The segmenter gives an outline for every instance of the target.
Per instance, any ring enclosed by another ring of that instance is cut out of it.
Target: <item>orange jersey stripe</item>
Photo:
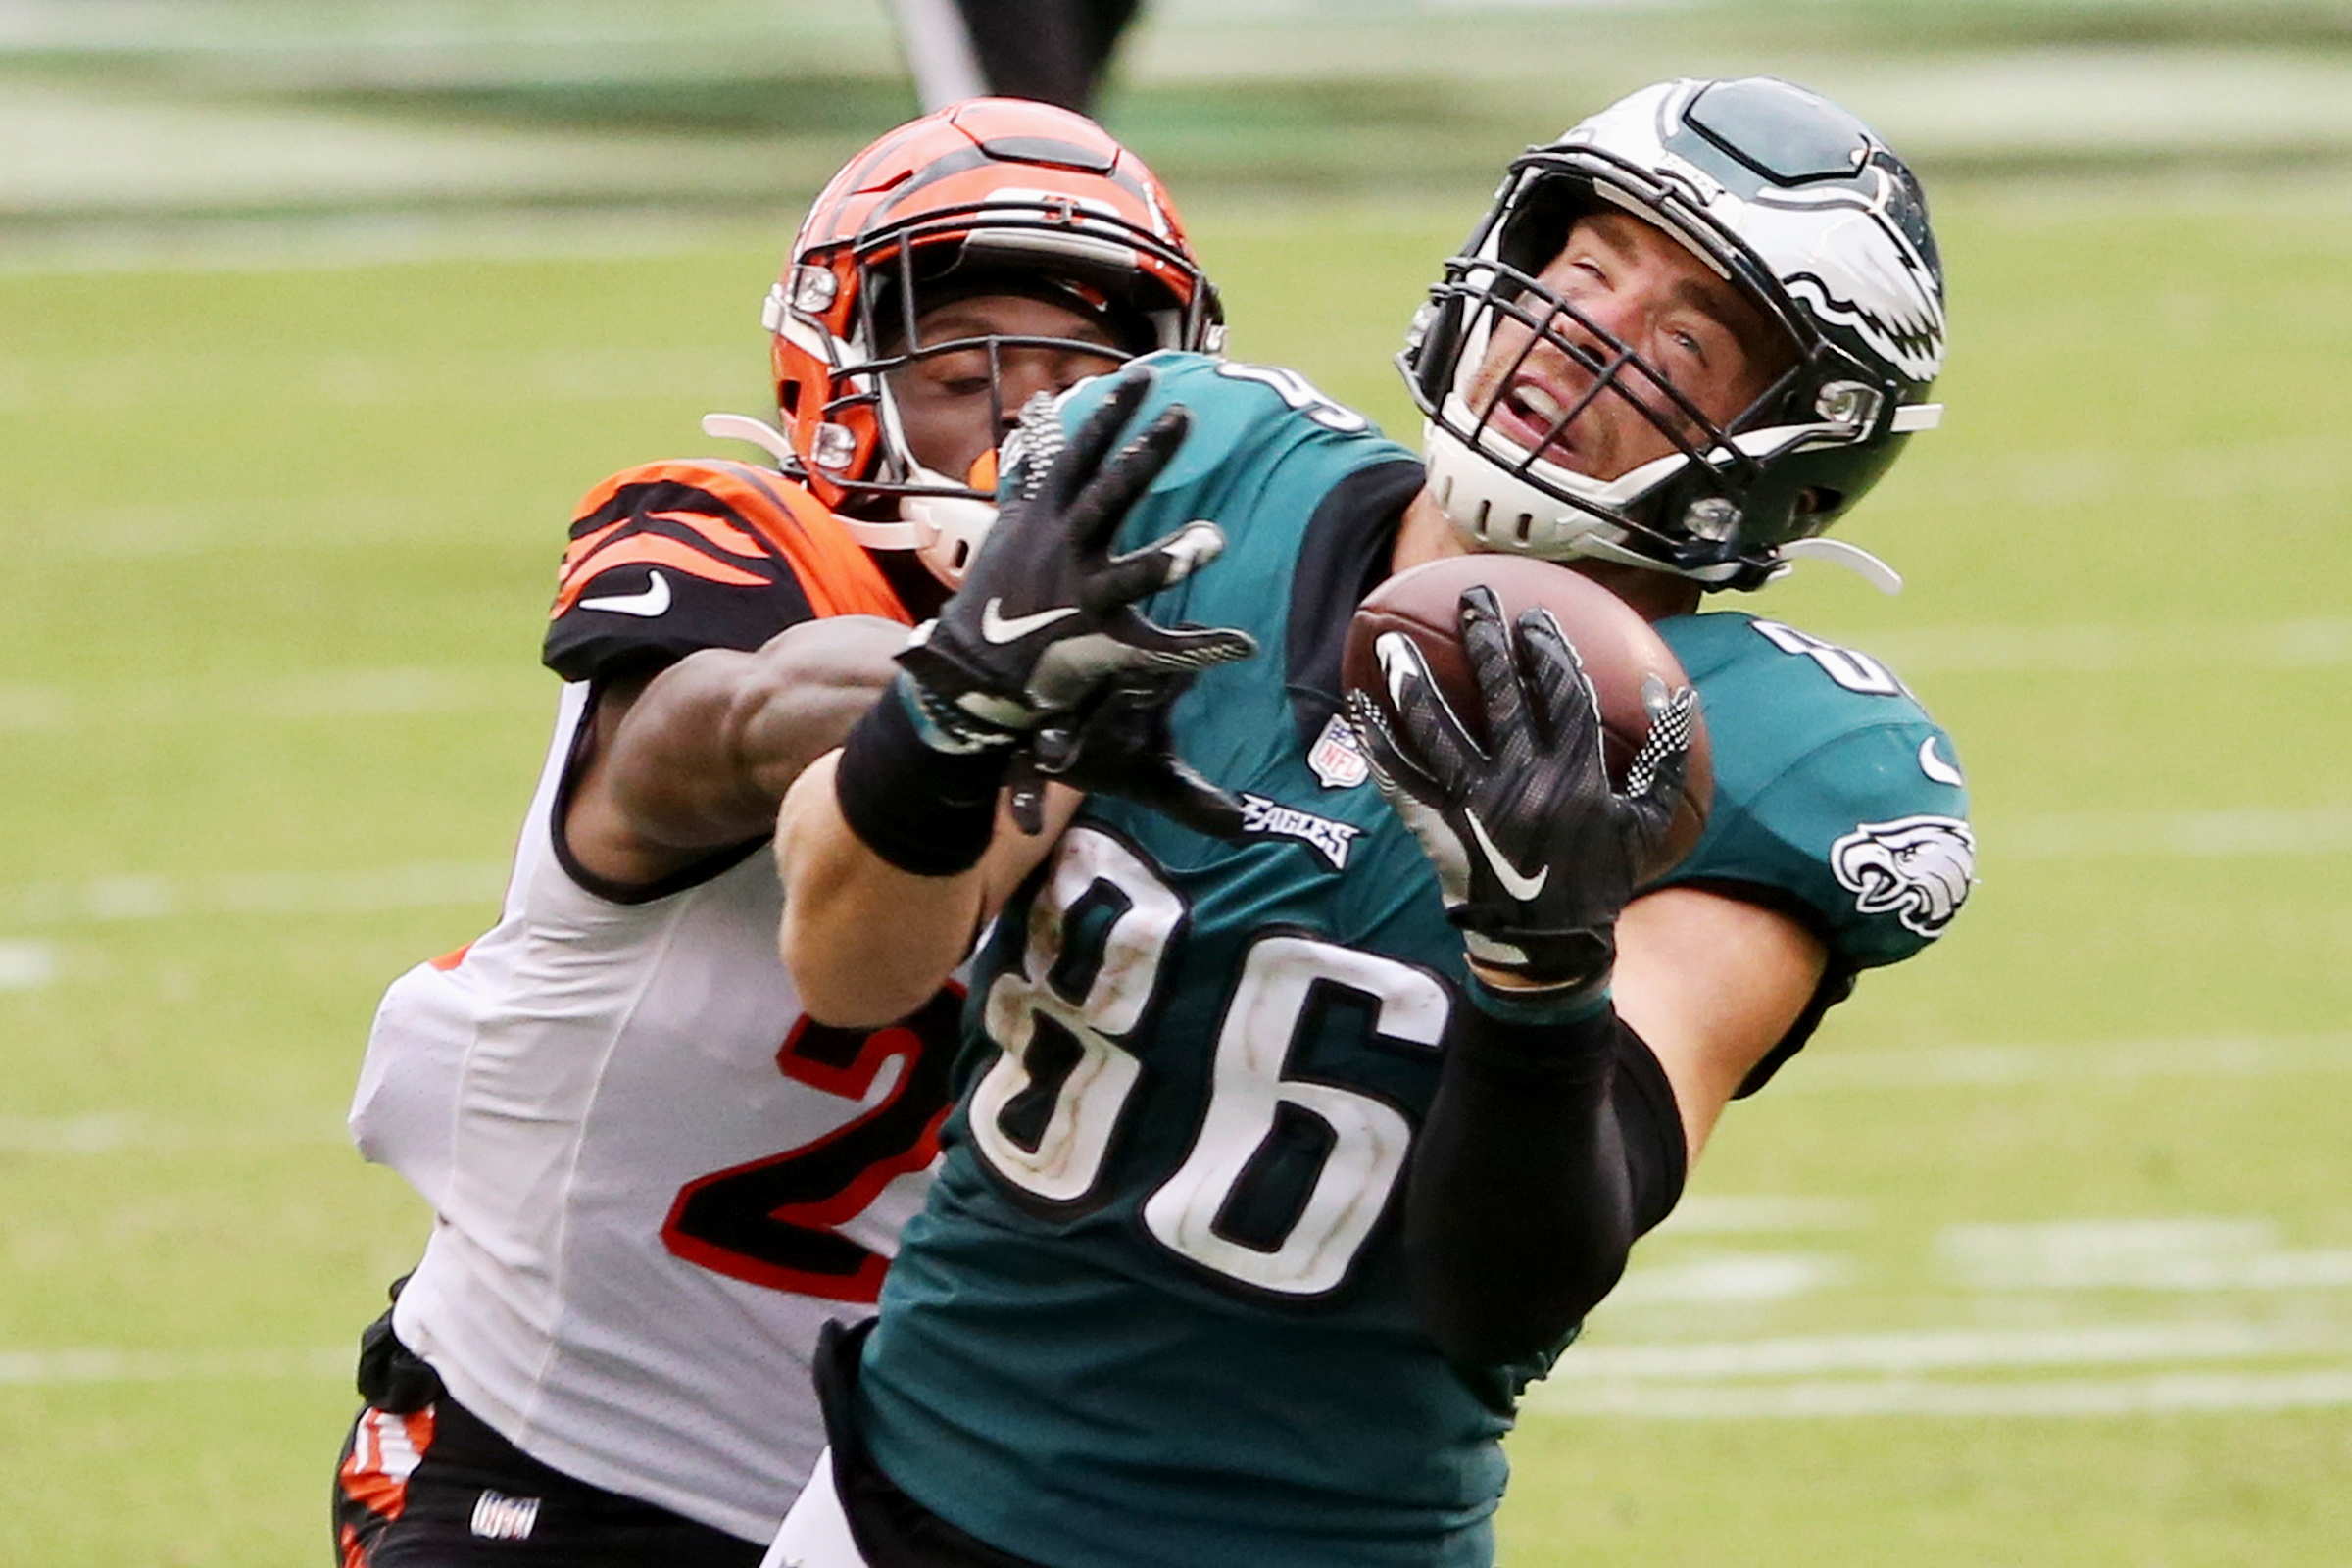
[[[631,519],[624,517],[596,530],[571,542],[560,563],[558,574],[559,586],[568,581],[579,564],[601,544],[625,526]]]
[[[911,625],[912,620],[868,552],[852,538],[839,519],[805,490],[787,482],[774,485],[760,484],[760,492],[780,505],[782,526],[765,530],[787,558],[817,615],[870,614]],[[745,513],[750,520],[760,521],[760,514]]]
[[[592,516],[628,486],[667,482],[706,492],[789,564],[814,614],[872,614],[910,625],[912,620],[869,554],[851,537],[838,518],[789,476],[720,460],[672,460],[639,466],[607,479],[583,498],[578,516]],[[731,524],[708,514],[673,511],[647,514],[686,525],[731,553],[753,554],[736,548],[736,539],[754,543]],[[566,557],[566,599],[560,599],[555,613],[561,614],[576,597],[595,545],[580,540]]]
[[[433,1441],[434,1413],[430,1406],[413,1414],[398,1415],[370,1407],[362,1413],[350,1457],[343,1463],[338,1478],[344,1494],[384,1519],[397,1519],[405,1507],[408,1479]]]
[[[668,521],[690,528],[721,549],[745,559],[763,559],[766,554],[759,540],[753,535],[710,514],[690,512],[664,511],[644,514],[649,518]]]

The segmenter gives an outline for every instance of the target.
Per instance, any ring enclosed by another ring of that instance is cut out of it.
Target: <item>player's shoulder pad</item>
[[[544,654],[546,663],[569,681],[652,668],[706,648],[755,649],[789,626],[819,615],[859,612],[907,619],[874,564],[825,508],[796,482],[774,471],[722,460],[661,461],[624,470],[592,489],[579,505],[561,564]]]
[[[1957,750],[1891,669],[1876,658],[1775,621],[1733,612],[1670,618],[1657,626],[1697,686],[1712,745],[1716,791],[1706,833],[1670,882],[1724,881],[1768,886],[1811,908],[1843,961],[1856,968],[1897,961],[1941,934],[1963,906],[1974,880],[1975,839],[1968,821],[1968,793]]]

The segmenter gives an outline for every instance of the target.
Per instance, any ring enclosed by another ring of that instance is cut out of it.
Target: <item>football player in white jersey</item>
[[[397,980],[378,1011],[350,1118],[361,1151],[404,1175],[436,1216],[421,1261],[363,1342],[360,1411],[338,1466],[334,1525],[341,1567],[498,1563],[756,1564],[823,1443],[808,1371],[816,1332],[834,1315],[864,1315],[933,1163],[958,1000],[950,989],[888,1029],[830,1030],[806,1020],[773,945],[782,897],[769,844],[779,799],[807,762],[835,746],[887,681],[912,622],[938,604],[993,516],[995,448],[1021,404],[1154,349],[1217,349],[1222,313],[1157,179],[1089,120],[1046,105],[979,99],[901,126],[853,159],[818,198],[768,299],[778,424],[714,416],[706,432],[760,444],[775,464],[682,460],[624,470],[591,492],[571,525],[545,659],[566,685],[499,921],[484,937]]]

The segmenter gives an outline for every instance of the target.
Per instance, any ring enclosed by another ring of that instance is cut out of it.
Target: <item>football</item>
[[[1622,600],[1581,572],[1532,558],[1474,553],[1426,564],[1387,579],[1362,602],[1351,619],[1343,657],[1343,680],[1393,715],[1381,676],[1376,643],[1385,632],[1401,632],[1416,643],[1442,695],[1471,737],[1487,745],[1484,709],[1459,627],[1459,595],[1473,585],[1485,585],[1498,598],[1508,624],[1529,609],[1548,610],[1576,651],[1594,691],[1604,727],[1604,757],[1613,784],[1622,789],[1628,767],[1649,734],[1650,716],[1643,700],[1644,683],[1654,676],[1670,690],[1690,684],[1679,662],[1658,633]],[[1668,837],[1647,877],[1661,876],[1694,847],[1704,827],[1712,795],[1711,752],[1702,712],[1694,726],[1689,766]]]

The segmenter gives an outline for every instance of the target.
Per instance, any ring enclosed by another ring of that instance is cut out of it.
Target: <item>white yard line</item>
[[[2120,1041],[2035,1046],[1966,1045],[1899,1051],[1809,1052],[1773,1080],[1773,1094],[1989,1087],[2087,1080],[2133,1081],[2149,1079],[2260,1077],[2352,1071],[2352,1033],[2234,1036],[2180,1040]]]
[[[485,919],[498,903],[509,869],[503,862],[431,862],[349,872],[255,872],[202,876],[123,875],[32,885],[0,891],[0,921],[34,926],[223,914],[365,913],[392,909],[472,905],[485,906]]]
[[[2162,1410],[2276,1409],[2352,1403],[2352,1367],[2333,1366],[2283,1372],[2177,1372],[2133,1378],[2003,1382],[1918,1382],[1922,1373],[2288,1356],[2342,1347],[2345,1334],[2219,1322],[2194,1325],[2124,1325],[2017,1333],[1888,1334],[1692,1345],[1573,1348],[1525,1400],[1530,1414],[1632,1414],[1675,1419],[1898,1414],[2013,1415],[2115,1414]],[[180,1351],[85,1348],[0,1351],[0,1387],[349,1376],[352,1351],[335,1348]],[[1791,1377],[1806,1381],[1705,1386],[1723,1379]],[[1877,1372],[1878,1379],[1820,1379],[1812,1374],[1842,1371]]]
[[[1679,1256],[1672,1261],[1632,1267],[1610,1295],[1611,1306],[1635,1308],[1662,1303],[1761,1302],[1787,1300],[1840,1283],[1852,1274],[1852,1266],[1844,1257],[1815,1252],[1718,1252]]]
[[[1534,1417],[1613,1416],[1676,1420],[1805,1419],[1902,1416],[2014,1418],[2129,1416],[2183,1412],[2237,1413],[2352,1406],[2352,1364],[2298,1371],[2173,1373],[2124,1379],[2084,1379],[2031,1382],[1924,1382],[1898,1379],[1805,1382],[1744,1387],[1697,1387],[1631,1382],[1538,1384],[1527,1396],[1526,1408]]]
[[[224,712],[262,720],[482,710],[543,704],[553,693],[555,678],[528,662],[489,666],[398,666],[328,669],[235,680],[122,683],[0,682],[0,732],[67,730],[94,723],[208,721]],[[2324,670],[2352,665],[2352,620],[2303,620],[2250,626],[2155,629],[2101,626],[1931,628],[1856,636],[1852,643],[1904,674],[2124,673],[2169,665],[2184,642],[2199,646],[2202,667]],[[2009,859],[2136,857],[2222,858],[2340,851],[2352,847],[2352,808],[2248,807],[2197,811],[2060,812],[1992,820],[1982,827],[1988,856]],[[292,514],[260,505],[120,509],[61,522],[27,541],[29,548],[74,558],[145,559],[255,548],[266,536],[271,544],[344,548],[367,531],[308,536]],[[414,506],[391,498],[357,498],[349,506],[384,519],[409,516]]]
[[[2176,667],[2181,647],[2195,647],[2199,670],[2334,668],[2352,662],[2352,617],[2326,617],[2196,625],[2082,623],[2047,625],[1977,625],[1887,628],[1855,634],[1853,644],[1886,662],[1899,674],[2082,675]]]
[[[1983,825],[1980,831],[1988,858],[2028,860],[2127,858],[2235,858],[2340,853],[2352,849],[2352,808],[2318,808],[2294,809],[2246,808],[2182,812],[2140,811],[2055,813]]]
[[[2136,1365],[2344,1353],[2352,1348],[2352,1324],[2293,1323],[2272,1324],[2228,1320],[2187,1323],[2101,1324],[2043,1329],[1867,1333],[1706,1342],[1577,1346],[1561,1357],[1546,1386],[1632,1380],[1698,1382],[1747,1378],[1816,1377],[1835,1373],[1874,1373],[1887,1377],[2058,1366]]]
[[[356,1352],[349,1348],[174,1351],[71,1348],[67,1349],[0,1351],[0,1387],[37,1387],[73,1384],[108,1384],[294,1378],[351,1377]]]
[[[358,109],[179,98],[134,84],[67,83],[30,77],[13,80],[0,109],[0,140],[16,153],[0,169],[0,211],[55,215],[132,216],[149,211],[370,207],[545,197],[624,205],[662,191],[672,200],[740,199],[745,190],[776,189],[783,162],[770,138],[736,133],[672,137],[510,127],[480,127],[370,115]],[[813,157],[804,154],[787,167],[799,175]]]
[[[41,1154],[102,1154],[145,1142],[138,1118],[122,1112],[100,1112],[74,1116],[46,1117],[10,1115],[0,1118],[0,1153],[15,1155]]]
[[[46,988],[55,980],[58,965],[54,946],[43,942],[9,940],[0,942],[0,991],[32,991]]]
[[[1948,1268],[1972,1289],[1990,1292],[2123,1291],[2165,1293],[2267,1292],[2300,1293],[2352,1288],[2352,1250],[2296,1250],[2284,1247],[2277,1223],[2265,1215],[2207,1215],[2082,1219],[2028,1223],[1975,1223],[1948,1225],[1939,1232],[1936,1249]]]
[[[1688,1236],[1857,1229],[1869,1222],[1870,1204],[1857,1200],[1832,1198],[1698,1194],[1684,1197],[1657,1233]]]
[[[552,673],[524,664],[502,668],[407,666],[324,670],[235,681],[152,682],[84,688],[26,684],[0,684],[0,732],[59,732],[108,724],[157,725],[215,722],[225,716],[249,722],[311,722],[316,720],[533,710],[552,712],[560,683]]]
[[[759,397],[757,385],[747,385],[746,357],[740,345],[690,345],[473,353],[324,352],[219,356],[207,362],[207,375],[228,385],[249,381],[268,387],[271,398],[297,394],[324,420],[334,420],[337,411],[394,405],[509,407],[517,402],[603,403]],[[83,412],[116,416],[143,407],[168,407],[186,393],[179,377],[159,373],[154,358],[88,358],[34,360],[0,356],[0,414]],[[677,438],[701,448],[708,443],[682,421]],[[431,509],[413,499],[403,509],[411,519]],[[314,520],[323,510],[315,503],[305,514]],[[365,544],[380,549],[383,539],[365,536]]]
[[[1622,1414],[1671,1418],[1732,1418],[1910,1414],[1987,1415],[2096,1415],[2167,1410],[2277,1409],[2352,1403],[2352,1365],[2283,1371],[2174,1372],[2126,1379],[2094,1378],[2025,1382],[1920,1381],[1928,1373],[2285,1357],[2339,1352],[2352,1334],[2341,1328],[2223,1323],[2091,1326],[2060,1330],[1904,1333],[1572,1348],[1525,1400],[1531,1415]],[[352,1351],[338,1348],[179,1351],[86,1348],[0,1351],[0,1386],[349,1376]],[[1820,1373],[1877,1373],[1877,1378],[1824,1379]]]
[[[162,1154],[220,1151],[242,1153],[301,1147],[349,1146],[349,1135],[338,1116],[321,1116],[315,1121],[258,1127],[248,1123],[221,1123],[198,1127],[165,1125],[133,1112],[110,1111],[62,1116],[0,1116],[0,1155],[113,1155],[127,1151]]]

